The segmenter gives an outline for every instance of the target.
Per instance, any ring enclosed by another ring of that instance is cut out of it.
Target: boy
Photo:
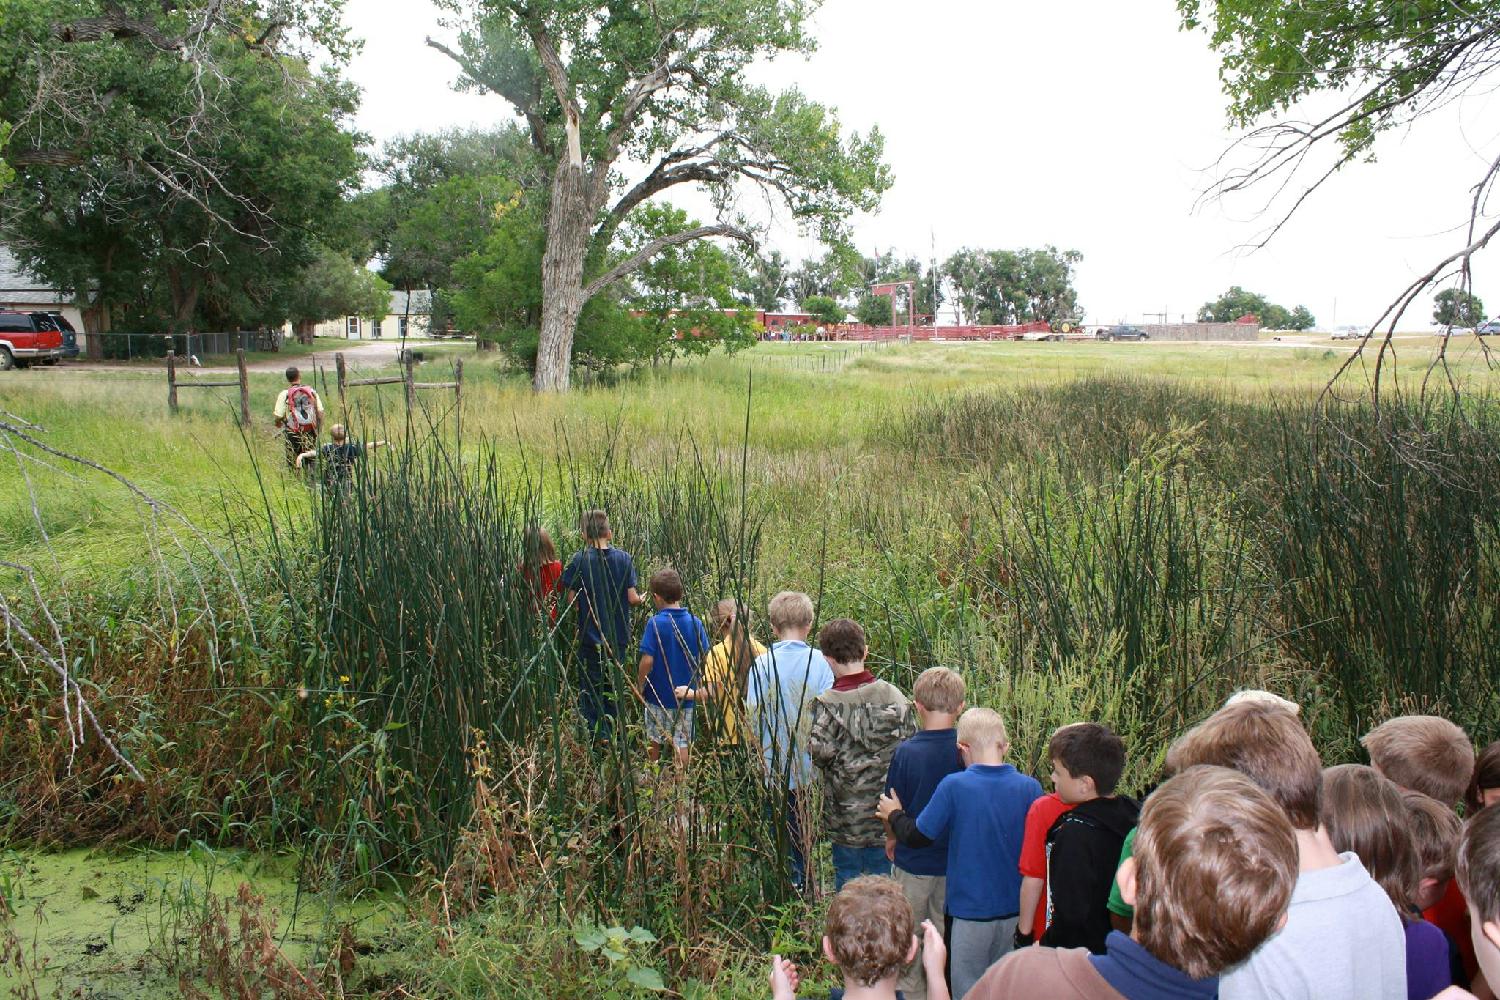
[[[822,654],[806,643],[815,617],[811,600],[805,593],[783,591],[772,597],[767,610],[774,638],[773,646],[755,660],[747,680],[746,699],[747,715],[760,739],[767,778],[774,785],[785,789],[786,831],[790,839],[789,857],[793,884],[800,889],[804,883],[803,791],[811,780],[812,765],[806,750],[812,719],[812,701],[834,685],[832,671]]]
[[[818,646],[834,675],[833,687],[814,700],[808,746],[811,758],[823,776],[823,815],[832,850],[836,892],[852,879],[864,875],[890,875],[890,861],[885,852],[883,824],[872,813],[869,805],[880,797],[896,747],[914,730],[910,702],[894,685],[874,677],[866,667],[868,648],[863,628],[848,618],[830,620],[818,633]]]
[[[1476,951],[1478,964],[1487,983],[1500,983],[1500,810],[1492,807],[1483,810],[1467,825],[1460,847],[1457,864],[1456,879],[1468,904],[1472,928],[1472,942]],[[1440,996],[1467,996],[1460,991],[1452,990]]]
[[[705,718],[696,718],[694,724],[708,730],[719,740],[736,746],[742,739],[741,708],[746,677],[753,662],[767,650],[750,632],[749,611],[732,598],[717,602],[712,617],[714,632],[720,639],[711,649],[704,665],[701,686],[681,686],[675,693],[679,701],[690,701],[696,706],[706,704]]]
[[[585,513],[581,526],[586,546],[573,557],[561,575],[565,604],[577,606],[580,696],[579,707],[587,728],[596,739],[609,739],[618,709],[613,693],[613,676],[606,676],[607,666],[622,666],[630,645],[629,608],[644,602],[636,588],[638,579],[631,556],[611,546],[612,532],[606,512],[596,509]]]
[[[1284,928],[1220,981],[1222,1000],[1274,997],[1284,1000],[1402,1000],[1406,997],[1405,942],[1401,921],[1385,892],[1374,882],[1354,854],[1337,854],[1319,819],[1323,772],[1318,755],[1296,715],[1270,702],[1244,701],[1224,707],[1179,739],[1169,750],[1165,767],[1174,774],[1194,765],[1209,764],[1235,768],[1266,791],[1288,816],[1297,838],[1299,873]]]
[[[915,847],[928,846],[946,833],[949,839],[945,909],[951,925],[948,937],[951,980],[955,996],[963,997],[991,964],[1011,950],[1019,909],[1020,878],[1018,864],[1027,809],[1042,794],[1039,782],[1003,761],[1009,746],[1004,722],[998,714],[987,708],[971,708],[959,719],[956,738],[968,768],[942,780],[928,804],[915,819],[903,811],[900,799],[889,791],[880,797],[877,809],[899,841]]]
[[[945,666],[926,669],[915,681],[912,696],[921,730],[900,745],[893,756],[886,785],[911,814],[920,816],[942,779],[965,769],[958,746],[955,724],[964,707],[965,685],[961,676]],[[896,877],[917,921],[931,920],[934,925],[942,927],[946,886],[948,842],[946,836],[934,839],[934,844],[921,848],[910,847],[887,835],[887,855],[894,863]],[[928,1000],[924,961],[910,962],[899,983],[906,1000]]]
[[[1463,831],[1463,823],[1452,809],[1419,792],[1403,790],[1402,795],[1408,814],[1408,828],[1419,859],[1421,873],[1414,904],[1420,911],[1429,911],[1447,896],[1454,878],[1457,854]],[[1471,979],[1470,965],[1474,960],[1466,905],[1460,924],[1466,940],[1458,940],[1449,931],[1443,931],[1448,946],[1451,979],[1455,984],[1468,985]]]
[[[1072,808],[1072,804],[1063,802],[1055,789],[1033,802],[1027,814],[1019,869],[1022,876],[1021,895],[1021,908],[1015,939],[1015,947],[1022,947],[1034,943],[1046,929],[1048,916],[1046,892],[1047,836],[1054,822],[1065,812]]]
[[[297,455],[294,466],[300,470],[307,459],[317,457],[322,462],[325,485],[345,488],[350,484],[355,463],[367,450],[371,450],[388,445],[384,440],[368,441],[363,443],[347,441],[347,430],[343,424],[333,424],[330,429],[331,442],[316,450],[307,450]]]
[[[1050,947],[1083,947],[1102,955],[1111,926],[1107,905],[1126,834],[1138,823],[1140,808],[1133,800],[1114,794],[1125,763],[1125,745],[1109,727],[1094,723],[1081,723],[1059,729],[1049,745],[1053,784],[1062,803],[1071,807],[1054,821],[1046,836],[1047,878],[1046,882],[1047,924],[1040,943]]]
[[[686,767],[693,730],[693,705],[680,705],[674,691],[693,682],[709,648],[708,636],[701,621],[681,606],[684,590],[681,578],[676,569],[664,568],[651,575],[649,587],[656,612],[643,631],[636,682],[645,703],[648,752],[651,760],[657,760],[660,745],[671,742],[675,748],[675,758],[679,771]]]
[[[288,387],[279,394],[273,409],[274,426],[283,430],[286,457],[289,467],[300,469],[299,455],[316,448],[319,427],[324,417],[323,405],[316,390],[301,383],[299,368],[290,365],[284,372]]]
[[[822,944],[823,954],[843,973],[845,988],[831,990],[828,1000],[842,1000],[846,993],[874,1000],[894,1000],[899,996],[895,982],[902,967],[916,956],[919,946],[910,912],[898,887],[887,878],[861,877],[850,881],[835,897],[828,910]],[[933,921],[923,921],[922,954],[935,984],[929,1000],[949,1000],[943,980],[945,948]],[[795,965],[773,954],[770,981],[774,1000],[794,1000],[799,977]]]
[[[1193,767],[1162,785],[1145,804],[1133,857],[1118,874],[1123,896],[1136,908],[1137,918],[1130,936],[1112,931],[1103,956],[1082,949],[1022,948],[991,969],[969,995],[970,1000],[1123,1000],[1214,998],[1219,986],[1219,975],[1248,956],[1282,925],[1297,877],[1298,853],[1295,834],[1285,814],[1269,796],[1246,777],[1223,767]]]

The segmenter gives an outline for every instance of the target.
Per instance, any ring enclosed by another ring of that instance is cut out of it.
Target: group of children
[[[809,644],[815,609],[806,594],[782,591],[769,601],[770,648],[752,640],[746,610],[730,600],[715,607],[713,634],[682,605],[683,584],[675,570],[653,573],[648,590],[656,609],[638,646],[637,685],[652,746],[672,745],[681,764],[695,736],[694,706],[710,705],[720,739],[759,741],[767,782],[786,795],[791,871],[798,885],[805,879],[807,795],[817,782],[838,891],[828,911],[823,953],[842,970],[848,997],[921,1000],[1051,997],[1099,1000],[1214,997],[1423,1000],[1494,996],[1489,983],[1500,983],[1500,808],[1500,742],[1478,755],[1460,727],[1432,715],[1395,717],[1363,738],[1372,764],[1324,768],[1293,703],[1264,692],[1242,692],[1170,746],[1161,782],[1141,803],[1118,792],[1127,747],[1105,724],[1079,721],[1056,730],[1049,743],[1052,791],[1006,762],[1009,740],[1003,717],[988,707],[965,707],[966,683],[954,670],[935,666],[917,677],[910,698],[868,670],[866,633],[851,619],[829,621]],[[584,517],[585,547],[556,578],[578,613],[584,716],[596,726],[602,664],[628,646],[628,608],[641,602],[630,557],[612,548],[607,517],[595,510]],[[795,998],[799,977],[795,965],[773,955],[771,985],[776,1000]]]

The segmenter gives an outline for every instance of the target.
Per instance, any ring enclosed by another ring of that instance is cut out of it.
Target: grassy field
[[[374,931],[355,917],[293,953],[318,990],[275,996],[374,996],[398,986],[420,996],[580,996],[621,988],[633,963],[657,969],[679,995],[759,996],[759,956],[770,948],[812,959],[819,907],[789,893],[769,795],[742,747],[716,746],[696,759],[689,783],[676,787],[643,763],[638,726],[596,749],[572,726],[571,643],[538,620],[508,583],[525,524],[539,520],[571,551],[579,510],[602,504],[643,572],[668,563],[682,570],[694,609],[731,594],[760,610],[776,589],[807,589],[824,619],[846,614],[866,624],[876,671],[904,686],[928,664],[957,665],[970,683],[970,703],[997,706],[1010,723],[1017,766],[1045,775],[1045,741],[1055,725],[1085,717],[1115,724],[1132,752],[1126,788],[1144,788],[1172,738],[1238,686],[1268,686],[1296,699],[1329,763],[1358,757],[1357,735],[1396,710],[1450,713],[1483,741],[1500,735],[1500,538],[1497,376],[1471,342],[1452,345],[1449,373],[1464,392],[1418,391],[1437,341],[1403,337],[1377,414],[1359,369],[1316,406],[1348,347],[1182,344],[769,345],[661,368],[557,397],[532,396],[522,375],[458,344],[434,351],[418,379],[438,382],[454,357],[465,359],[464,404],[433,390],[408,417],[398,385],[338,394],[320,380],[329,409],[361,437],[391,440],[344,500],[288,476],[268,414],[280,376],[252,376],[260,426],[241,432],[233,393],[185,393],[183,413],[169,417],[160,375],[61,368],[0,379],[4,560],[35,567],[39,593],[1,567],[6,605],[63,657],[143,780],[132,778],[90,733],[76,748],[40,652],[0,651],[0,833],[11,848],[118,845],[295,855],[292,884],[327,894],[379,893],[395,912]],[[214,986],[227,958],[190,933],[168,955],[191,981]],[[582,947],[594,924],[647,927],[655,936],[613,963]],[[57,452],[88,458],[123,476],[158,504]]]

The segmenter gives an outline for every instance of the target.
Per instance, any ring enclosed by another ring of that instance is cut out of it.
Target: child
[[[1455,807],[1463,798],[1473,774],[1475,762],[1473,745],[1463,730],[1449,720],[1436,716],[1404,716],[1388,720],[1364,736],[1361,742],[1369,754],[1371,766],[1400,787],[1420,792],[1450,807]]]
[[[1472,920],[1472,939],[1480,968],[1487,982],[1500,984],[1500,809],[1487,808],[1470,821],[1465,830],[1458,857],[1456,879],[1469,906]]]
[[[965,685],[961,676],[945,666],[926,669],[914,683],[912,695],[921,730],[901,744],[893,754],[886,785],[912,815],[921,815],[941,780],[965,769],[958,746],[955,723],[964,708]],[[935,838],[930,846],[914,849],[887,835],[887,856],[893,861],[895,877],[911,907],[915,920],[929,920],[936,926],[942,926],[946,888],[948,837]],[[906,1000],[928,1000],[924,960],[910,962],[899,983]]]
[[[823,954],[843,973],[845,988],[831,990],[828,1000],[841,1000],[847,992],[871,1000],[896,1000],[896,979],[902,967],[917,955],[920,943],[913,931],[912,915],[899,888],[889,879],[863,876],[849,882],[835,897],[829,907],[822,944]],[[922,957],[934,984],[928,1000],[949,1000],[942,974],[946,953],[941,936],[931,920],[922,922]],[[774,1000],[794,1000],[799,976],[795,965],[773,954],[770,981]]]
[[[1225,1000],[1272,996],[1287,1000],[1406,1000],[1404,929],[1390,901],[1353,854],[1338,854],[1320,823],[1322,767],[1314,746],[1295,714],[1272,703],[1251,700],[1224,707],[1179,739],[1169,750],[1165,767],[1174,774],[1200,763],[1232,767],[1263,788],[1287,815],[1297,837],[1299,873],[1284,929],[1220,979],[1220,996]]]
[[[1019,867],[1022,876],[1021,899],[1021,910],[1014,942],[1016,947],[1029,946],[1046,931],[1048,911],[1046,895],[1047,878],[1047,835],[1053,824],[1062,814],[1072,808],[1073,804],[1064,802],[1055,790],[1034,801],[1028,812]]]
[[[969,1000],[1147,1000],[1209,998],[1216,997],[1221,973],[1241,962],[1277,930],[1285,916],[1297,877],[1298,855],[1296,837],[1285,814],[1269,796],[1246,777],[1223,767],[1193,767],[1162,784],[1145,803],[1133,856],[1118,873],[1122,892],[1137,914],[1131,935],[1111,932],[1104,955],[1094,955],[1083,949],[1021,948],[988,971],[969,995]]]
[[[1425,914],[1447,895],[1454,877],[1457,853],[1463,830],[1462,822],[1453,810],[1418,792],[1403,789],[1401,793],[1407,809],[1406,816],[1413,843],[1419,857],[1421,874],[1415,905],[1424,913],[1424,918],[1433,923]],[[1471,978],[1466,961],[1473,963],[1472,941],[1468,932],[1468,914],[1465,906],[1462,924],[1465,936],[1462,942],[1443,930],[1448,950],[1450,977],[1454,984],[1467,987]]]
[[[533,611],[541,613],[545,608],[549,621],[555,621],[557,614],[556,597],[562,574],[562,563],[557,559],[555,546],[548,532],[538,524],[529,524],[523,534],[523,560],[519,569],[519,574],[527,589]]]
[[[1487,746],[1477,757],[1473,777],[1466,795],[1467,814],[1471,816],[1481,810],[1500,803],[1500,740]]]
[[[1051,740],[1052,781],[1062,802],[1073,807],[1054,821],[1046,835],[1047,877],[1047,928],[1040,941],[1050,947],[1085,947],[1099,955],[1112,928],[1107,907],[1124,840],[1139,818],[1139,804],[1114,793],[1125,764],[1125,745],[1109,727],[1094,723],[1081,723],[1060,729]]]
[[[964,997],[989,966],[1010,951],[1019,912],[1020,878],[1018,864],[1026,814],[1032,802],[1041,796],[1041,784],[1003,761],[1010,744],[1002,718],[989,708],[971,708],[958,720],[957,741],[968,767],[942,780],[924,810],[914,818],[903,811],[899,798],[890,791],[880,797],[877,809],[898,840],[914,847],[928,846],[946,833],[949,841],[945,909],[952,921],[949,936],[951,982],[955,996]]]
[[[324,418],[324,409],[317,391],[300,381],[300,370],[293,365],[284,370],[288,388],[280,392],[273,408],[273,423],[283,432],[285,453],[288,466],[297,469],[301,468],[300,456],[316,448],[319,429]]]
[[[738,745],[742,739],[741,716],[748,673],[755,660],[766,652],[766,648],[750,634],[750,612],[733,599],[718,601],[712,614],[713,629],[719,640],[710,651],[703,668],[702,685],[698,687],[683,686],[675,692],[679,700],[705,706],[702,717],[696,723],[718,741]]]
[[[337,488],[347,487],[351,484],[354,465],[367,451],[386,446],[388,442],[381,440],[358,442],[349,442],[344,424],[334,424],[330,429],[331,442],[317,449],[304,451],[296,456],[295,467],[300,470],[307,459],[318,458],[321,463],[325,486]]]
[[[1352,852],[1389,897],[1402,921],[1405,935],[1407,995],[1410,1000],[1429,1000],[1453,983],[1446,936],[1438,928],[1422,919],[1415,902],[1422,877],[1421,860],[1409,829],[1411,816],[1399,788],[1372,768],[1353,764],[1325,768],[1322,819],[1335,850]]]
[[[611,546],[612,532],[607,515],[603,510],[591,510],[584,515],[581,526],[586,546],[572,558],[560,577],[567,605],[577,605],[580,676],[580,711],[589,730],[598,739],[608,739],[618,710],[613,693],[613,678],[605,673],[610,666],[621,667],[630,645],[629,610],[644,600],[637,590],[636,570],[630,555]]]
[[[702,621],[681,606],[684,590],[681,578],[676,569],[664,568],[651,575],[649,587],[657,611],[643,632],[636,683],[645,702],[647,736],[650,758],[656,761],[659,745],[670,742],[674,745],[678,769],[686,767],[692,735],[692,704],[679,705],[675,693],[680,686],[691,685],[710,646]]]
[[[823,655],[806,643],[815,617],[811,599],[803,592],[779,592],[769,602],[768,614],[775,639],[771,648],[756,659],[747,678],[746,697],[747,714],[761,742],[766,775],[773,785],[785,789],[786,832],[790,838],[789,858],[793,884],[800,888],[805,882],[805,848],[803,832],[804,789],[811,780],[812,765],[806,750],[812,719],[812,701],[833,685],[833,674]]]
[[[861,875],[890,875],[890,861],[885,852],[884,826],[870,810],[870,803],[880,798],[895,749],[914,729],[910,702],[894,685],[874,677],[866,668],[868,648],[863,628],[848,618],[830,620],[818,633],[818,646],[834,674],[834,685],[814,700],[809,741],[810,756],[823,777],[823,814],[831,848],[837,890]]]

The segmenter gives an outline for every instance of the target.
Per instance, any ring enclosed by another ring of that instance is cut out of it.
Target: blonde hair
[[[344,442],[347,436],[346,428],[343,424],[335,423],[330,428],[330,437],[336,443],[340,443]]]
[[[1440,716],[1414,715],[1394,718],[1383,723],[1364,736],[1361,742],[1370,755],[1371,764],[1385,776],[1401,787],[1420,792],[1450,806],[1460,801],[1468,790],[1475,766],[1474,748],[1466,733],[1454,723]]]
[[[976,706],[965,711],[957,722],[957,741],[972,747],[998,747],[1002,749],[1008,746],[1008,735],[1003,718],[994,710]]]
[[[1290,902],[1298,873],[1299,856],[1294,830],[1284,810],[1249,777],[1228,768],[1202,765],[1191,767],[1162,784],[1145,802],[1133,851],[1138,881],[1133,930],[1141,945],[1154,956],[1196,979],[1216,975],[1246,959],[1275,931]]]
[[[1271,692],[1259,689],[1243,689],[1235,692],[1226,700],[1224,708],[1245,701],[1262,702],[1278,706],[1296,715],[1300,714],[1300,705]]]
[[[912,697],[929,711],[951,714],[957,713],[963,704],[966,694],[966,685],[961,675],[948,667],[933,667],[921,672],[913,686]]]
[[[771,598],[768,607],[768,618],[774,630],[780,631],[786,629],[803,629],[810,628],[814,619],[814,611],[812,600],[803,592],[781,591]]]

